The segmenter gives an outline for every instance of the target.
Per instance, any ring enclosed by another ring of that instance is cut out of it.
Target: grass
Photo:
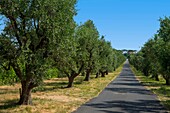
[[[34,105],[32,106],[26,106],[22,105],[22,106],[15,105],[15,102],[17,102],[19,98],[19,91],[20,85],[16,84],[12,86],[0,86],[0,113],[12,113],[16,112],[23,113],[51,113],[69,113],[75,110],[81,105],[86,102],[90,99],[96,97],[120,72],[122,69],[122,65],[121,67],[117,69],[117,71],[110,73],[104,78],[99,77],[101,78],[94,79],[94,76],[92,76],[90,81],[89,82],[85,82],[83,81],[84,77],[81,76],[77,77],[72,88],[64,88],[67,84],[67,78],[59,78],[48,80],[45,81],[43,86],[34,89],[32,93],[32,96]]]
[[[167,108],[168,112],[170,112],[170,86],[165,85],[165,80],[161,77],[159,77],[160,81],[156,81],[150,78],[145,76],[140,72],[138,71],[132,66],[131,68],[135,74],[137,78],[146,88],[150,90],[155,94],[159,97],[158,98],[165,107]]]

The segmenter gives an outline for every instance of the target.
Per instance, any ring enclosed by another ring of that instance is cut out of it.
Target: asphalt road
[[[157,96],[155,95],[150,91],[143,87],[135,77],[130,68],[128,61],[126,61],[122,71],[118,77],[113,81],[100,93],[98,97],[92,99],[88,102],[80,107],[75,111],[72,113],[167,113],[164,107],[162,106],[157,98]]]

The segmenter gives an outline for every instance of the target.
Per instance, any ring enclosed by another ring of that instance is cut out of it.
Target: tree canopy
[[[151,75],[157,80],[159,80],[158,77],[161,74],[166,81],[166,84],[169,85],[170,85],[170,31],[169,33],[170,27],[170,19],[169,17],[165,17],[160,19],[160,27],[157,33],[158,34],[155,34],[153,38],[147,41],[139,52],[135,55],[130,57],[130,60],[131,62],[136,68],[144,73],[144,75],[148,76]]]
[[[86,73],[85,80],[88,81],[91,74],[101,73],[103,77],[107,73],[112,71],[116,68],[122,64],[125,59],[121,51],[112,48],[111,43],[105,40],[103,35],[100,39],[100,35],[93,21],[88,19],[84,24],[76,25],[74,18],[76,14],[75,6],[77,1],[75,0],[9,0],[0,0],[0,15],[3,19],[4,23],[3,24],[4,28],[0,35],[0,70],[2,70],[0,74],[4,73],[9,76],[0,76],[0,80],[3,80],[3,83],[10,82],[21,82],[20,94],[20,98],[18,102],[19,105],[25,105],[32,104],[31,93],[32,89],[41,85],[43,81],[48,75],[47,73],[49,70],[54,68],[60,75],[65,77],[65,74],[68,78],[68,87],[72,87],[74,80],[77,76],[81,74]]]
[[[5,27],[3,31],[0,36],[0,64],[7,70],[11,68],[14,70],[17,76],[21,80],[22,88],[20,94],[20,99],[18,104],[31,104],[31,92],[32,88],[37,87],[42,81],[45,70],[47,67],[46,63],[48,60],[48,58],[58,44],[60,44],[61,40],[73,32],[75,26],[74,22],[73,17],[76,13],[75,6],[76,0],[67,0],[63,1],[59,0],[17,0],[0,0],[0,15],[4,17],[5,23]]]

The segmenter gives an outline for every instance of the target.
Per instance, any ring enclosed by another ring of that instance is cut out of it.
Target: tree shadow
[[[32,90],[33,93],[40,92],[46,92],[54,90],[66,88],[64,87],[69,83],[65,82],[52,82],[48,83],[45,83],[44,85],[37,87]]]
[[[126,81],[122,82],[113,83],[112,85],[116,85],[125,86],[133,86],[131,87],[135,86],[133,87],[138,86],[143,86],[143,85],[139,83],[134,80],[135,81],[131,80],[127,82]]]
[[[117,93],[130,93],[141,94],[148,95],[152,95],[154,94],[150,91],[145,89],[137,88],[124,88],[118,87],[120,88],[105,88],[105,90],[107,90]]]
[[[41,92],[46,92],[59,89],[63,89],[67,88],[68,82],[69,81],[56,81],[52,82],[44,83],[45,84],[41,86],[33,89],[32,92],[34,92],[34,93],[38,91]],[[77,85],[82,84],[83,80],[76,80],[76,82],[75,80],[73,84]]]
[[[62,82],[55,82],[45,83],[44,86],[55,86],[56,88],[56,85],[59,89],[60,88],[63,86],[68,84],[68,83],[64,81]]]
[[[168,113],[164,107],[160,105],[159,101],[155,100],[146,100],[130,101],[126,101],[119,100],[115,101],[105,101],[101,103],[88,103],[83,106],[88,106],[93,108],[97,108],[99,110],[97,111],[102,111],[106,113],[118,113],[120,112],[135,113],[143,112],[148,113]],[[120,111],[115,111],[117,110],[122,110]]]
[[[153,91],[158,92],[158,93],[167,97],[170,97],[170,89],[166,89],[168,88],[161,86],[163,87],[161,87],[157,89],[152,89]]]
[[[12,99],[14,100],[5,100],[4,103],[3,101],[4,105],[0,105],[0,110],[4,110],[3,109],[5,110],[6,109],[18,107],[20,105],[17,105],[16,101],[17,103],[17,99]]]
[[[0,94],[6,94],[7,92],[13,94],[17,93],[17,91],[15,90],[10,90],[6,88],[0,88]]]
[[[111,110],[97,110],[104,113],[115,113]],[[116,111],[116,113],[121,113],[123,112]]]
[[[148,82],[141,82],[142,85],[147,86],[154,86],[152,87],[160,86],[160,84],[147,81]]]
[[[167,101],[163,101],[164,104],[167,109],[170,110],[170,100],[165,100]]]

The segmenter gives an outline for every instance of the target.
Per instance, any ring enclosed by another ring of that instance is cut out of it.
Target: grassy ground
[[[170,113],[170,86],[165,85],[165,80],[163,78],[159,77],[160,81],[156,81],[148,77],[142,75],[142,73],[138,72],[133,66],[132,69],[136,76],[146,88],[150,90],[157,95],[162,104],[168,109],[169,113]]]
[[[90,99],[97,96],[120,72],[122,68],[122,66],[116,70],[114,73],[110,73],[104,78],[102,78],[94,79],[94,75],[92,78],[89,82],[83,82],[84,77],[81,76],[77,77],[73,88],[65,89],[61,87],[63,87],[67,85],[67,78],[59,78],[48,80],[45,81],[43,86],[37,88],[33,90],[32,96],[34,105],[32,106],[18,106],[14,104],[14,103],[18,101],[19,95],[19,91],[20,85],[18,84],[13,85],[15,86],[0,86],[0,113],[15,113],[13,112],[22,113],[69,113],[75,110],[82,104],[86,102]]]

